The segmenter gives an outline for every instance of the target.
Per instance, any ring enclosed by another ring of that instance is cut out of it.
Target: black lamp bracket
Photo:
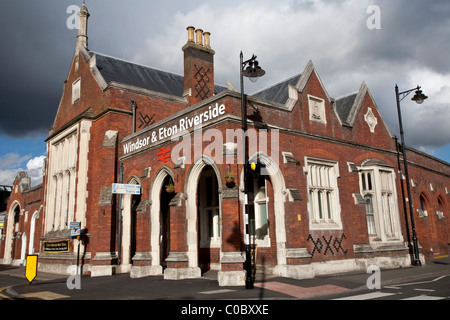
[[[411,92],[416,91],[421,89],[421,87],[420,86],[416,86],[418,87],[408,90],[398,93],[399,97],[399,100],[400,102],[410,94]]]
[[[242,71],[244,70],[245,66],[249,65],[251,61],[252,61],[256,60],[257,56],[253,54],[252,57],[251,59],[250,57],[250,59],[243,62],[242,65]]]

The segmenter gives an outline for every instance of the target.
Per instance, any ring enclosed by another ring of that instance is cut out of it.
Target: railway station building
[[[80,12],[80,27],[74,56],[65,81],[60,103],[47,139],[47,155],[42,185],[31,188],[26,173],[19,172],[10,195],[0,238],[0,262],[7,264],[21,264],[27,254],[39,254],[39,271],[75,275],[78,262],[82,272],[95,277],[126,273],[135,278],[161,274],[166,279],[198,278],[210,270],[217,271],[219,284],[223,286],[243,285],[246,277],[246,239],[250,240],[256,272],[300,279],[326,274],[367,269],[371,264],[383,268],[397,268],[411,266],[414,256],[411,219],[407,201],[412,201],[421,262],[448,255],[450,239],[449,209],[450,167],[448,163],[410,147],[406,147],[410,180],[405,179],[401,145],[388,128],[367,85],[363,82],[357,91],[336,98],[329,96],[316,68],[311,61],[291,77],[244,98],[247,130],[243,130],[242,94],[231,85],[217,85],[214,80],[214,51],[211,46],[211,34],[188,26],[186,43],[180,50],[180,59],[184,59],[183,75],[166,72],[89,50],[87,32],[88,10],[84,4]],[[117,187],[135,185],[138,192],[117,193]],[[80,237],[71,237],[71,225],[75,221],[81,229]],[[406,184],[411,186],[411,200],[407,197]],[[243,168],[248,164],[246,180]],[[247,148],[243,148],[244,134]]]

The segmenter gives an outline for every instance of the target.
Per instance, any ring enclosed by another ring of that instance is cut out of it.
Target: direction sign
[[[128,194],[137,195],[141,194],[141,189],[140,185],[123,184],[119,184],[115,183],[113,184],[112,185],[112,193],[115,194]]]
[[[26,258],[26,271],[25,269],[26,275],[25,273],[26,278],[29,282],[31,285],[31,282],[35,279],[37,275],[38,257],[37,255],[28,255]]]
[[[70,237],[77,237],[81,235],[81,223],[79,222],[70,222]]]

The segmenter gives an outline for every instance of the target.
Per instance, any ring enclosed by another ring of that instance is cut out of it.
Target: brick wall
[[[34,224],[35,229],[32,242],[33,244],[34,252],[40,252],[40,238],[42,230],[43,215],[41,209],[41,202],[43,198],[43,190],[41,185],[32,188],[28,185],[20,187],[21,181],[17,178],[14,183],[12,192],[7,203],[7,216],[2,233],[4,237],[0,244],[0,257],[3,258],[5,253],[5,245],[8,225],[14,224],[14,228],[12,231],[13,242],[12,244],[11,259],[21,259],[22,244],[22,235],[26,233],[26,242],[25,244],[26,250],[25,254],[28,254],[30,250],[31,225],[33,220],[33,215],[38,212]],[[8,214],[18,205],[19,214],[16,221],[14,221],[14,215]]]

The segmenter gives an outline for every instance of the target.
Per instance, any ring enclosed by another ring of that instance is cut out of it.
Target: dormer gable
[[[324,93],[326,99],[330,104],[331,100],[312,61],[310,60],[301,74],[298,74],[278,83],[253,94],[254,98],[255,97],[274,102],[288,110],[291,111],[299,99],[299,94],[303,93],[308,82],[313,74],[317,78]]]
[[[335,109],[342,126],[353,127],[358,117],[362,117],[363,118],[371,133],[375,132],[377,126],[381,126],[386,130],[389,135],[391,135],[388,128],[381,115],[370,91],[364,81],[363,81],[358,91],[341,97],[337,98],[335,102]],[[365,99],[369,99],[370,106],[364,108],[362,116],[360,113]]]

